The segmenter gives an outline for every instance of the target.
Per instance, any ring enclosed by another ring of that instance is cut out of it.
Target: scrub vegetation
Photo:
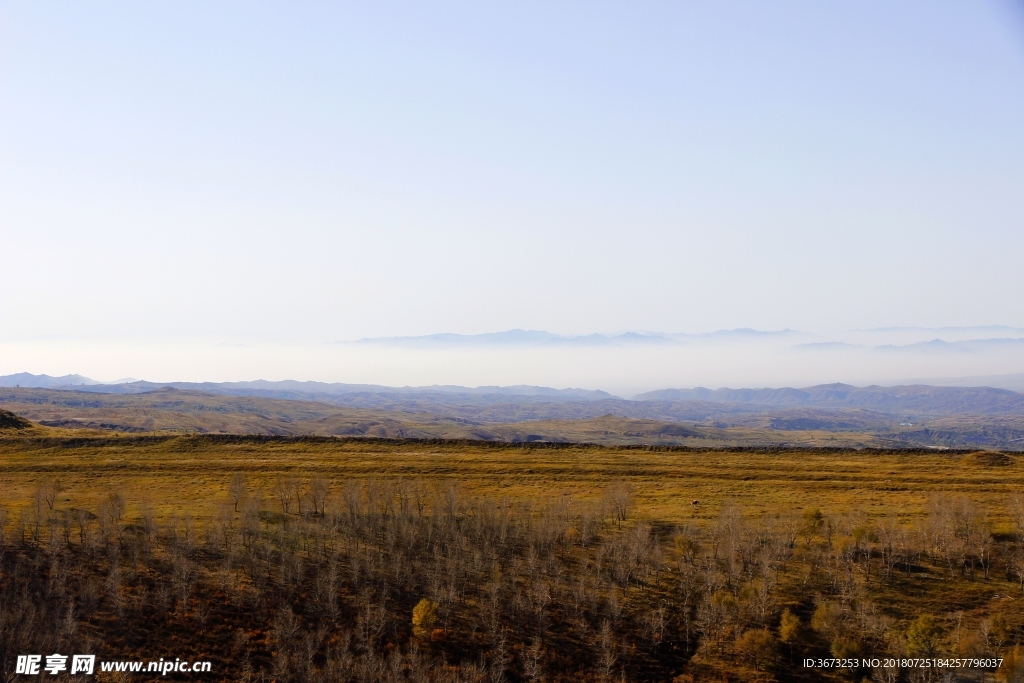
[[[174,657],[213,661],[213,671],[196,679],[234,681],[587,681],[954,680],[946,670],[857,666],[837,671],[802,667],[803,658],[1002,657],[1003,666],[984,676],[1016,681],[1024,615],[1024,501],[1024,462],[1009,453],[762,449],[698,450],[500,443],[238,436],[102,435],[22,426],[5,429],[0,448],[0,676],[11,680],[17,654],[95,653],[100,660]],[[959,680],[981,680],[983,672],[960,669]]]

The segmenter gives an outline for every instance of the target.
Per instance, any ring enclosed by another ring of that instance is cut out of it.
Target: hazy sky
[[[225,341],[325,341],[373,336],[533,328],[565,333],[625,330],[699,331],[738,327],[838,330],[888,325],[1024,324],[1024,12],[1010,2],[741,2],[233,3],[204,1],[130,3],[0,2],[0,340],[201,337]]]

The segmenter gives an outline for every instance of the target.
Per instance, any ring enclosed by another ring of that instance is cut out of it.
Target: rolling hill
[[[706,401],[625,401],[620,399],[492,404],[431,403],[421,397],[412,405],[395,400],[386,407],[336,405],[330,402],[216,394],[165,387],[148,392],[120,394],[48,389],[0,388],[0,405],[19,419],[27,419],[49,428],[99,430],[128,433],[159,432],[485,440],[515,442],[581,442],[616,445],[757,446],[768,445],[874,447],[970,447],[1024,449],[1024,416],[1011,414],[971,416],[964,415],[899,421],[891,415],[863,410],[826,410],[810,408],[754,409],[748,404],[722,404]]]

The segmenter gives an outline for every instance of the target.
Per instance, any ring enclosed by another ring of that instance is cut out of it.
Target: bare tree
[[[320,477],[315,477],[308,483],[308,494],[313,506],[313,510],[314,514],[322,516],[325,512],[326,506],[326,499],[329,492],[329,485],[327,481]]]
[[[102,509],[107,522],[113,529],[119,533],[120,523],[123,517],[126,505],[125,497],[120,491],[111,491],[105,498],[102,504]]]
[[[620,523],[627,520],[631,508],[633,496],[632,487],[624,481],[617,481],[612,484],[606,489],[605,496],[612,509],[616,521]]]
[[[289,514],[291,507],[292,499],[297,495],[298,489],[297,483],[293,477],[289,476],[278,476],[275,481],[274,490],[274,494],[278,499],[283,514]]]
[[[46,519],[46,508],[45,493],[41,485],[36,487],[33,494],[33,504],[30,510],[31,531],[33,540],[38,544],[41,540],[42,527]]]
[[[511,658],[508,652],[506,640],[503,635],[491,652],[491,657],[488,669],[488,679],[490,683],[503,683],[507,680],[506,669]]]
[[[601,625],[598,658],[598,666],[602,681],[610,681],[613,669],[618,660],[618,655],[616,646],[612,632],[611,624],[606,618]]]
[[[48,477],[42,482],[40,487],[44,498],[50,510],[53,510],[57,498],[65,489],[60,480],[54,477]]]
[[[248,488],[247,476],[243,473],[235,473],[230,480],[228,490],[234,505],[234,512],[238,512],[240,502],[246,497]]]
[[[540,683],[544,680],[542,663],[543,655],[543,650],[541,642],[539,638],[535,638],[529,648],[524,648],[520,656],[523,672],[526,679],[531,683]]]

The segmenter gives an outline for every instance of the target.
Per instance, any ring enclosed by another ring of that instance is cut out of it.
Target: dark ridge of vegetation
[[[0,430],[23,430],[32,427],[31,422],[15,414],[0,408]]]
[[[252,434],[178,434],[174,433],[134,434],[123,435],[65,436],[32,435],[19,438],[19,443],[49,448],[74,448],[162,444],[176,442],[199,445],[216,445],[321,444],[325,445],[354,443],[387,446],[468,447],[491,450],[571,450],[584,448],[611,451],[627,451],[697,453],[758,453],[769,454],[805,450],[817,453],[852,454],[899,454],[906,455],[921,454],[958,456],[978,452],[977,448],[955,447],[922,447],[912,444],[904,446],[878,447],[814,446],[784,443],[754,446],[689,446],[633,444],[616,446],[583,442],[517,441],[500,441],[465,439],[364,437],[356,436],[274,435]],[[1013,451],[986,450],[1010,458],[1021,453]],[[26,425],[31,426],[30,422],[22,420]]]

